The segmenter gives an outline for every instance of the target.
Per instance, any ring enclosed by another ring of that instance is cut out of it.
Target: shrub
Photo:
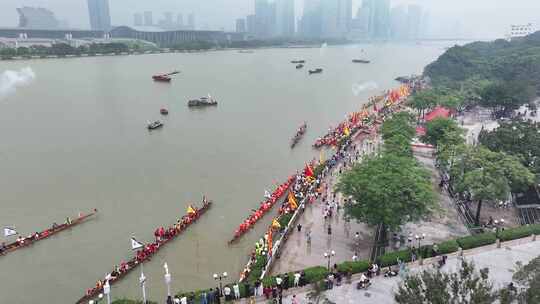
[[[516,228],[506,229],[502,231],[499,232],[499,238],[503,241],[505,241],[517,239],[529,236],[536,232],[535,229],[540,231],[540,225],[527,225],[525,226],[521,226]]]
[[[291,220],[293,213],[286,213],[279,217],[278,221],[282,228],[283,229],[285,229]]]
[[[398,259],[401,261],[406,262],[410,262],[411,260],[411,254],[410,250],[406,250],[396,251],[387,253],[379,257],[379,260],[381,264],[380,267],[385,267],[397,264]]]
[[[367,271],[368,268],[370,264],[369,261],[363,260],[362,260],[354,262],[352,261],[347,261],[342,263],[338,265],[338,270],[345,273],[349,271],[350,270],[352,274],[354,274],[363,272]]]
[[[141,301],[132,300],[128,299],[118,299],[113,301],[112,304],[143,304],[143,302]],[[147,301],[148,304],[158,304],[155,302],[151,301]]]
[[[457,244],[456,240],[449,240],[438,244],[438,250],[439,254],[446,254],[456,252],[458,251],[459,247],[458,242]]]
[[[314,267],[308,268],[304,270],[306,278],[306,282],[309,283],[313,283],[324,279],[328,274],[328,270],[324,267],[320,266],[318,266]]]
[[[485,233],[459,238],[456,240],[460,247],[464,250],[492,244],[496,242],[496,238],[495,233],[488,232],[490,233]]]

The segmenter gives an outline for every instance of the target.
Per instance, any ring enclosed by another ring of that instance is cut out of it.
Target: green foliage
[[[426,123],[426,133],[421,140],[432,145],[437,146],[441,141],[445,143],[454,138],[448,135],[450,134],[453,136],[457,135],[460,137],[465,133],[458,125],[455,120],[447,118],[437,118]]]
[[[112,301],[112,304],[143,304],[143,302],[138,300],[123,299],[120,299]],[[157,302],[149,301],[147,301],[147,304],[157,304]]]
[[[324,279],[328,275],[328,271],[326,267],[318,266],[314,267],[311,267],[304,270],[306,276],[306,280],[309,284],[310,283],[316,282]]]
[[[370,263],[368,261],[360,260],[362,261],[357,261],[355,262],[351,261],[347,261],[342,263],[338,265],[338,270],[342,272],[346,273],[350,271],[353,274],[364,272],[369,268]]]
[[[267,262],[267,259],[265,255],[258,255],[255,262],[251,267],[251,271],[247,279],[248,282],[253,282],[260,278],[265,267]]]
[[[481,131],[479,135],[479,142],[491,150],[497,152],[504,152],[518,157],[522,164],[528,168],[537,175],[537,181],[540,176],[540,123],[518,120],[517,119],[506,123],[502,123],[499,127],[491,131]]]
[[[521,238],[540,233],[540,224],[536,224],[538,225],[527,225],[514,228],[506,229],[504,230],[499,232],[499,238],[503,241],[507,241]]]
[[[406,222],[417,220],[429,213],[435,198],[432,187],[429,172],[418,164],[414,159],[384,152],[382,155],[371,158],[355,166],[341,177],[337,185],[337,189],[346,195],[354,198],[355,203],[346,206],[346,214],[356,219],[374,226],[382,223],[394,231]]]
[[[394,114],[391,118],[385,120],[381,128],[381,132],[383,140],[386,140],[393,136],[402,135],[404,138],[411,139],[415,136],[416,132],[415,127],[415,122],[414,118],[410,113],[406,112],[399,112]]]
[[[527,264],[516,271],[513,276],[513,279],[522,286],[525,287],[525,291],[517,294],[514,292],[506,290],[507,294],[509,294],[509,298],[512,300],[517,298],[519,300],[518,304],[527,303],[540,303],[540,257],[536,257]],[[516,303],[508,301],[507,303]]]
[[[291,213],[287,213],[285,214],[284,214],[278,218],[278,221],[282,228],[288,227],[287,226],[292,218],[293,214]]]
[[[186,42],[169,47],[174,50],[188,50],[186,51],[195,50],[207,50],[217,47],[214,43],[206,41],[193,41],[189,42]]]
[[[403,282],[399,285],[398,290],[394,296],[396,302],[400,304],[442,303],[459,303],[490,304],[494,302],[496,298],[496,294],[489,279],[488,268],[477,271],[472,263],[469,263],[463,260],[460,269],[454,273],[443,272],[439,270],[425,270],[418,274],[414,274],[407,276]]]
[[[528,85],[533,84],[540,88],[540,33],[537,32],[523,39],[509,42],[502,40],[490,42],[477,42],[461,46],[455,46],[449,49],[434,62],[427,66],[424,71],[425,75],[431,78],[433,85],[438,87],[443,86],[451,87],[455,89],[462,89],[464,85],[473,82],[472,87],[481,87],[490,81],[521,81]]]
[[[397,251],[386,253],[383,255],[379,257],[380,265],[381,267],[385,267],[395,265],[398,263],[398,260],[404,262],[410,262],[411,260],[411,251],[408,249],[405,250]]]
[[[441,254],[446,254],[450,253],[457,252],[459,248],[459,246],[456,240],[449,240],[438,244],[438,253]]]
[[[491,244],[494,244],[496,241],[496,237],[495,233],[494,233],[488,232],[490,233],[485,233],[459,238],[456,240],[460,247],[465,250],[468,249],[479,247]]]
[[[523,81],[514,81],[510,82],[499,82],[493,83],[484,88],[484,89],[481,93],[481,99],[480,103],[481,105],[491,109],[494,117],[501,117],[510,116],[514,110],[518,109],[521,105],[529,103],[535,95],[534,88]]]

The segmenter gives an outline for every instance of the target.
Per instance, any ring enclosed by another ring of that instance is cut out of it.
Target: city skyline
[[[509,24],[530,22],[538,26],[540,23],[540,17],[536,13],[540,8],[540,2],[532,0],[518,0],[511,3],[507,1],[499,0],[492,1],[484,0],[479,0],[472,3],[464,0],[457,0],[450,3],[440,0],[392,0],[391,6],[418,4],[425,8],[434,22],[430,25],[432,30],[436,34],[443,35],[458,24],[464,36],[472,38],[477,37],[488,38],[504,36],[508,32]],[[239,18],[244,18],[254,12],[254,5],[252,0],[210,0],[203,2],[192,0],[186,0],[181,3],[171,0],[157,0],[150,4],[146,1],[138,0],[127,1],[123,0],[115,0],[110,3],[111,16],[113,25],[133,25],[133,16],[136,12],[151,11],[157,16],[168,11],[186,13],[194,13],[198,18],[198,23],[209,29],[223,29],[235,31],[235,21]],[[85,0],[4,0],[0,6],[0,27],[15,27],[18,23],[17,7],[28,6],[44,7],[54,12],[58,19],[67,20],[73,28],[90,28],[87,5]],[[304,1],[298,0],[295,6],[295,15],[297,20],[302,16]],[[362,1],[358,0],[352,0],[352,11],[356,12]]]

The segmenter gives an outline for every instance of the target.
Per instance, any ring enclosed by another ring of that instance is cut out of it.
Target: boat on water
[[[93,211],[85,215],[80,213],[76,219],[72,220],[68,217],[64,224],[59,224],[53,223],[51,227],[43,230],[40,232],[36,232],[32,234],[27,237],[18,237],[17,240],[4,246],[3,248],[0,248],[0,256],[4,255],[22,248],[27,247],[58,233],[62,231],[66,230],[83,222],[97,213],[97,209],[94,209]]]
[[[160,110],[160,114],[164,115],[168,115],[169,113],[169,111],[165,108],[161,108]]]
[[[252,50],[241,50],[237,52],[239,53],[250,54],[254,53],[254,51]]]
[[[200,107],[213,106],[217,106],[218,102],[209,95],[208,96],[199,98],[200,99],[193,99],[188,101],[188,107]]]
[[[158,238],[152,243],[144,245],[136,254],[136,255],[127,262],[119,264],[121,267],[116,267],[106,276],[105,280],[98,280],[95,287],[88,289],[83,297],[80,298],[76,303],[78,304],[89,303],[89,301],[97,297],[101,293],[103,293],[103,287],[106,281],[108,281],[109,285],[113,285],[125,277],[138,266],[151,259],[166,244],[174,239],[184,232],[187,228],[196,222],[211,206],[214,203],[203,198],[202,207],[198,209],[190,206],[191,212],[185,215],[174,225],[165,230],[165,234],[163,238]]]
[[[298,64],[297,66],[296,64],[296,69],[301,69],[305,66],[302,64]]]
[[[323,72],[323,69],[322,68],[318,68],[314,70],[309,70],[309,74],[311,75],[312,74],[319,74]]]
[[[305,121],[304,124],[299,127],[294,137],[292,138],[291,143],[291,149],[292,149],[297,145],[304,135],[307,129],[307,124]]]
[[[180,71],[174,71],[170,73],[153,75],[152,78],[154,81],[161,82],[171,82],[172,78],[172,77],[170,76],[175,75],[180,73]]]
[[[355,63],[360,63],[367,64],[371,62],[369,60],[359,59],[353,59],[352,62]]]
[[[163,127],[163,123],[161,121],[157,120],[153,122],[148,122],[147,127],[149,130],[153,130]]]
[[[307,61],[303,60],[294,60],[292,61],[291,62],[291,63],[296,64],[303,64]]]

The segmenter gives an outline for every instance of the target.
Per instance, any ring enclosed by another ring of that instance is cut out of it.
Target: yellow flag
[[[195,209],[190,205],[189,205],[187,209],[187,214],[191,214],[196,213]]]
[[[347,125],[344,129],[344,131],[343,131],[345,136],[349,136],[350,134],[350,130],[348,126]]]
[[[272,227],[276,229],[280,229],[281,227],[281,226],[277,219],[274,219],[272,223]]]
[[[319,164],[323,164],[325,161],[324,151],[322,148],[320,152],[320,157]]]
[[[288,200],[291,207],[291,209],[295,210],[296,209],[298,208],[298,205],[295,197],[291,191],[290,191],[288,196]]]

